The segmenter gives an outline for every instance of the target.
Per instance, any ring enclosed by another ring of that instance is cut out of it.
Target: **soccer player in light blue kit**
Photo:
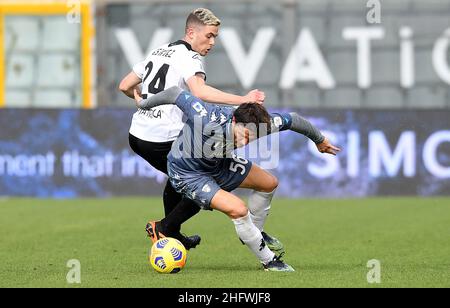
[[[315,143],[320,152],[335,155],[340,149],[334,146],[308,121],[295,113],[269,114],[265,108],[258,104],[242,104],[237,109],[208,104],[178,87],[173,87],[144,100],[135,91],[135,97],[139,108],[148,109],[161,105],[174,104],[182,110],[187,120],[184,128],[175,142],[168,157],[168,169],[169,179],[175,190],[193,201],[203,209],[221,211],[233,221],[239,238],[257,257],[266,271],[295,271],[292,267],[281,260],[282,255],[277,255],[267,247],[262,232],[270,207],[272,196],[278,185],[277,178],[250,161],[233,155],[233,151],[265,135],[279,131],[291,130],[307,136]],[[263,193],[259,199],[249,203],[249,209],[240,198],[230,193],[237,188],[247,188]],[[153,224],[155,237],[159,236],[157,225]]]

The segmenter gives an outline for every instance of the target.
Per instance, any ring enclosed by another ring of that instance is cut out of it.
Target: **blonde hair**
[[[186,21],[186,32],[189,27],[190,27],[194,25],[200,25],[219,26],[221,23],[220,19],[215,16],[211,11],[205,8],[198,8],[196,9],[190,13]]]

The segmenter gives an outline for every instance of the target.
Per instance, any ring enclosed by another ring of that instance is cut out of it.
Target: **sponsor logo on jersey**
[[[283,122],[281,117],[274,117],[273,122],[274,120],[274,124],[277,128],[278,127],[282,126]]]
[[[154,108],[149,110],[139,109],[139,114],[141,114],[148,117],[153,119],[154,118],[161,119],[162,117],[162,111],[160,109]]]
[[[199,113],[200,116],[203,117],[207,116],[207,111],[203,105],[199,102],[196,102],[196,103],[192,105],[193,109],[198,113]]]

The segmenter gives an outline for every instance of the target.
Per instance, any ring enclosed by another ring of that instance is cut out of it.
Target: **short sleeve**
[[[187,82],[189,78],[199,73],[203,74],[206,79],[206,74],[205,72],[203,63],[199,55],[197,54],[192,55],[192,53],[191,53],[185,56],[183,63],[180,63],[179,68],[180,73],[185,82]]]
[[[137,63],[133,68],[133,72],[142,80],[144,76],[146,63],[144,62],[146,61],[144,61]]]

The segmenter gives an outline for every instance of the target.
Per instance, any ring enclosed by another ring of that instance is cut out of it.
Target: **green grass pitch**
[[[164,275],[154,272],[146,261],[150,243],[143,231],[148,218],[161,218],[163,211],[161,198],[128,198],[61,200],[15,199],[0,199],[0,287],[201,287],[249,287],[253,288],[288,287],[450,287],[450,198],[387,198],[340,200],[297,200],[279,199],[274,201],[266,230],[284,242],[287,252],[285,260],[296,269],[295,273],[265,273],[252,254],[238,240],[232,222],[224,215],[217,212],[202,212],[184,225],[184,233],[199,233],[203,238],[201,246],[189,252],[186,269],[176,275]],[[66,277],[69,269],[66,265],[69,259],[78,259],[81,263],[81,285],[67,284]],[[381,262],[381,284],[369,284],[366,277],[369,270],[366,262],[375,258]]]

